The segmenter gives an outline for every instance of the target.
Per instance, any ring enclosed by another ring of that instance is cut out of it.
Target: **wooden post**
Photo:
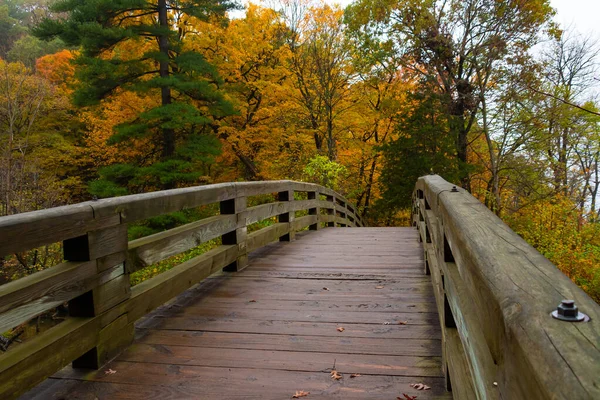
[[[291,211],[278,215],[278,222],[283,223],[288,223],[289,228],[289,232],[280,237],[278,241],[291,241],[295,239],[295,231],[293,231],[293,222],[295,218],[295,211]],[[278,201],[290,202],[294,201],[294,190],[286,190],[278,193]]]
[[[247,230],[246,221],[247,197],[240,197],[223,201],[220,202],[220,214],[237,214],[237,226],[236,230],[222,235],[222,245],[238,245],[238,256],[236,261],[223,268],[224,271],[229,271],[231,272],[240,271],[248,265],[247,246]]]
[[[346,202],[341,202],[341,204],[339,204],[343,207],[344,211],[341,213],[341,217],[345,219],[345,223],[341,226],[345,227],[349,227],[348,211],[347,204]]]
[[[320,228],[320,207],[309,208],[309,215],[315,215],[316,217],[316,223],[309,226],[309,230],[319,230]],[[309,201],[310,200],[319,200],[319,192],[309,192],[307,193]]]
[[[333,208],[331,208],[327,209],[327,214],[329,215],[336,216],[336,212],[335,208],[336,200],[334,196],[327,195],[326,197],[326,201],[330,202]],[[327,223],[328,228],[329,227],[333,227],[337,226],[335,221],[331,221]]]
[[[64,259],[68,261],[96,261],[98,286],[69,302],[69,315],[77,317],[95,317],[116,306],[130,297],[130,282],[125,263],[128,240],[126,223],[107,228],[89,232],[85,235],[63,241]],[[129,321],[127,313],[121,314],[115,313],[114,317],[103,322],[98,333],[97,343],[95,347],[71,363],[74,368],[85,368],[98,369],[109,360],[115,356],[133,341],[134,333],[133,321]]]
[[[347,214],[349,222],[349,226],[354,227],[358,226],[357,225],[356,216],[356,212],[353,206],[348,203],[346,203],[346,208],[348,212],[352,213],[353,217]]]

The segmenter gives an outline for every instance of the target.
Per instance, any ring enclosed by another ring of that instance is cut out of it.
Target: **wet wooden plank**
[[[145,399],[242,399],[258,400],[269,399],[290,399],[295,392],[301,390],[310,392],[308,399],[373,400],[394,399],[404,393],[414,396],[418,396],[418,400],[438,399],[444,400],[453,398],[443,389],[443,379],[431,377],[421,380],[433,389],[426,391],[416,391],[409,385],[420,379],[413,377],[398,376],[364,375],[351,380],[347,374],[341,381],[333,381],[329,372],[295,372],[237,368],[223,368],[188,366],[176,366],[120,362],[113,365],[116,374],[105,374],[104,370],[92,375],[87,382],[72,380],[52,380],[42,386],[39,394],[29,397],[37,400],[56,399],[82,400]]]
[[[179,317],[171,317],[162,319],[155,318],[152,325],[145,325],[143,329],[153,329],[149,333],[141,329],[140,336],[146,335],[143,340],[162,340],[172,341],[182,341],[189,336],[197,337],[203,335],[210,337],[213,332],[225,334],[230,333],[246,334],[244,337],[234,335],[232,340],[241,341],[255,340],[255,337],[262,335],[329,336],[336,333],[337,328],[342,325],[335,323],[321,323],[286,321],[268,321],[235,319],[229,320],[194,319]],[[392,339],[439,339],[440,335],[439,327],[432,327],[428,325],[386,325],[350,324],[344,323],[344,334],[341,338],[354,337],[366,337]],[[278,340],[273,336],[269,336],[269,340]],[[270,343],[275,345],[275,341]]]
[[[250,301],[246,299],[238,298],[215,298],[209,297],[200,300],[194,303],[195,305],[216,308],[232,308],[245,310],[250,309],[291,310],[321,311],[330,310],[340,311],[383,312],[408,312],[412,313],[433,312],[438,312],[435,304],[428,302],[403,303],[390,301],[375,302],[377,301],[331,300],[300,300],[302,301],[274,300]]]
[[[362,312],[330,310],[283,310],[261,309],[249,309],[245,310],[221,308],[209,308],[202,306],[189,306],[179,312],[171,310],[165,313],[160,313],[164,318],[170,315],[199,320],[217,320],[254,319],[262,321],[281,321],[350,323],[355,324],[397,324],[401,321],[413,325],[429,325],[437,322],[438,318],[436,313],[374,312]]]
[[[406,356],[423,356],[428,357],[441,356],[441,344],[438,338],[428,339],[418,339],[408,338],[400,340],[392,340],[388,338],[360,337],[352,337],[353,326],[345,324],[339,324],[331,327],[325,335],[319,336],[313,334],[301,335],[270,335],[263,333],[254,335],[243,332],[239,334],[215,334],[199,331],[195,331],[191,334],[179,331],[153,331],[139,340],[140,343],[165,345],[172,344],[191,347],[218,348],[237,348],[307,352],[358,354]],[[335,330],[342,325],[346,328],[344,332],[339,332]]]
[[[441,366],[441,357],[435,356],[382,355],[356,354],[341,352],[329,352],[323,353],[314,351],[306,352],[234,348],[191,347],[178,345],[144,344],[135,344],[118,357],[119,361],[200,366],[281,370],[312,372],[321,372],[332,368],[335,362],[335,369],[342,374],[351,374],[359,371],[363,374],[380,375],[430,377],[438,377]]]
[[[423,255],[415,230],[390,228],[336,228],[297,234],[297,241],[272,243],[250,254],[248,267],[241,273],[223,274],[208,279],[180,296],[176,301],[162,307],[139,323],[135,344],[101,371],[84,373],[67,368],[25,398],[113,399],[126,398],[280,399],[291,398],[297,389],[311,392],[310,398],[353,399],[396,399],[405,393],[423,399],[453,397],[446,392],[441,363],[441,330],[430,281],[423,273]],[[415,391],[409,384],[422,382],[432,387],[430,391]],[[335,363],[335,368],[345,377],[337,382],[329,374]],[[362,375],[356,378],[349,378],[354,372]]]

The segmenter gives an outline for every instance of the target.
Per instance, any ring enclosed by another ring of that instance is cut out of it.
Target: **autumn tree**
[[[19,20],[14,16],[14,8],[10,7],[11,3],[0,4],[0,58],[6,59],[7,54],[11,49],[16,41],[26,33],[26,28],[20,24]]]
[[[135,165],[116,164],[101,170],[102,179],[91,186],[92,191],[103,196],[123,193],[128,190],[139,191],[173,187],[186,182],[195,182],[199,175],[195,165],[218,153],[218,144],[213,134],[216,122],[234,112],[230,103],[225,100],[218,87],[221,80],[213,66],[208,63],[202,53],[186,48],[184,41],[186,35],[193,34],[195,21],[202,21],[214,16],[222,16],[233,4],[227,1],[197,1],[187,0],[175,1],[159,0],[152,2],[139,0],[109,1],[77,1],[63,0],[55,3],[51,9],[56,12],[66,13],[68,17],[58,20],[44,19],[34,32],[38,37],[47,39],[59,37],[69,46],[81,46],[81,52],[76,61],[78,86],[74,96],[75,105],[84,106],[97,105],[101,100],[123,91],[130,91],[155,97],[158,101],[156,106],[137,115],[132,120],[117,126],[110,142],[116,144],[144,137],[150,138],[145,158]]]
[[[237,179],[240,175],[249,180],[264,179],[276,179],[286,175],[288,164],[297,170],[298,152],[304,154],[304,141],[295,129],[293,107],[290,97],[295,93],[287,63],[290,55],[289,48],[284,40],[287,30],[275,10],[249,4],[244,17],[235,19],[225,26],[208,22],[198,27],[201,34],[190,37],[189,45],[196,49],[206,49],[207,58],[218,70],[223,79],[222,88],[238,112],[222,120],[218,130],[218,136],[223,143],[224,153],[220,159],[223,165],[215,166],[215,170],[220,169],[230,179]],[[233,166],[235,175],[225,171],[228,165]]]
[[[538,33],[550,19],[552,12],[547,0],[504,0],[500,1],[460,0],[443,1],[433,0],[405,0],[390,2],[378,2],[370,0],[361,0],[350,6],[347,12],[350,26],[365,36],[377,36],[394,49],[404,61],[406,67],[423,78],[423,83],[442,96],[448,118],[449,133],[455,142],[455,153],[460,165],[463,186],[469,187],[468,136],[477,119],[481,98],[486,95],[487,86],[477,87],[474,83],[476,75],[492,77],[498,64],[518,57],[536,42]]]
[[[283,14],[289,30],[287,38],[291,53],[289,68],[293,75],[298,93],[296,99],[301,108],[305,128],[312,132],[316,150],[326,155],[332,162],[337,159],[337,142],[339,134],[346,128],[340,122],[344,114],[352,106],[348,103],[350,83],[355,74],[351,60],[351,47],[344,32],[343,11],[339,6],[331,7],[327,4],[310,7],[297,3],[284,8]]]
[[[51,0],[4,0],[0,8],[0,57],[12,62],[20,62],[29,68],[35,68],[36,59],[47,54],[51,54],[64,49],[64,43],[58,39],[53,40],[49,43],[45,43],[30,34],[30,28],[40,21],[42,17],[54,18],[58,17],[51,13],[48,5]]]
[[[597,71],[596,52],[598,45],[592,38],[578,36],[575,32],[561,32],[545,49],[542,60],[544,65],[542,82],[540,87],[531,89],[542,95],[542,101],[537,104],[536,112],[539,117],[538,121],[542,128],[540,132],[536,156],[547,161],[548,165],[551,170],[552,180],[551,184],[556,192],[561,192],[565,197],[570,195],[574,192],[575,177],[569,175],[573,167],[577,168],[574,153],[580,139],[585,136],[586,120],[581,112],[574,104],[585,101],[590,89],[595,83],[593,77]]]
[[[41,76],[35,74],[21,63],[10,63],[0,60],[0,215],[14,214],[63,204],[69,199],[65,187],[76,184],[77,179],[70,169],[73,158],[72,145],[63,135],[66,130],[66,119],[63,113],[68,104],[61,93],[56,91],[52,84]],[[60,121],[62,131],[55,130],[53,124]]]

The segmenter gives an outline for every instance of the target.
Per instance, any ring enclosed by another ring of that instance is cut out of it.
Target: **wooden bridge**
[[[0,332],[4,332],[68,301],[69,316],[60,324],[0,354],[0,398],[53,399],[282,399],[296,397],[352,399],[600,399],[600,307],[472,196],[434,175],[419,179],[414,193],[413,228],[366,228],[350,202],[332,190],[313,184],[284,181],[221,184],[121,197],[0,218],[0,257],[25,251],[50,243],[63,242],[64,263],[0,287]],[[128,242],[127,225],[152,217],[215,203],[219,204],[219,215]],[[129,274],[219,237],[220,245],[131,288]],[[562,299],[572,299],[590,321],[566,322],[550,316]],[[275,193],[277,199],[248,208],[248,199]],[[258,222],[277,217],[277,221],[262,229],[248,232]]]

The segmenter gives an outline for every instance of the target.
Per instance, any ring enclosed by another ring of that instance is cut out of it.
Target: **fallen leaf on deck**
[[[255,300],[249,300],[249,303],[254,303],[257,301]]]
[[[335,370],[333,370],[332,369],[331,374],[332,379],[337,380],[339,380],[343,378],[344,377]]]
[[[398,325],[407,325],[408,321],[398,321]]]
[[[397,400],[416,400],[417,398],[417,396],[413,396],[403,393],[404,398],[398,397],[397,396]]]
[[[329,289],[327,287],[323,287],[323,291],[324,290],[328,291]]]
[[[351,374],[350,377],[351,378],[355,378],[361,376],[361,374],[357,373],[353,373],[355,374]]]
[[[310,392],[300,391],[296,391],[296,393],[291,397],[293,398],[297,398],[309,396]]]
[[[115,370],[109,369],[106,371],[105,370],[105,374],[114,374],[118,371]]]
[[[346,329],[342,327],[338,327],[337,330],[337,331],[342,332]]]
[[[374,288],[378,289],[382,289],[385,287],[383,286],[377,286]]]
[[[417,390],[429,390],[430,388],[430,387],[422,383],[412,383],[414,384],[410,384],[410,386]]]

